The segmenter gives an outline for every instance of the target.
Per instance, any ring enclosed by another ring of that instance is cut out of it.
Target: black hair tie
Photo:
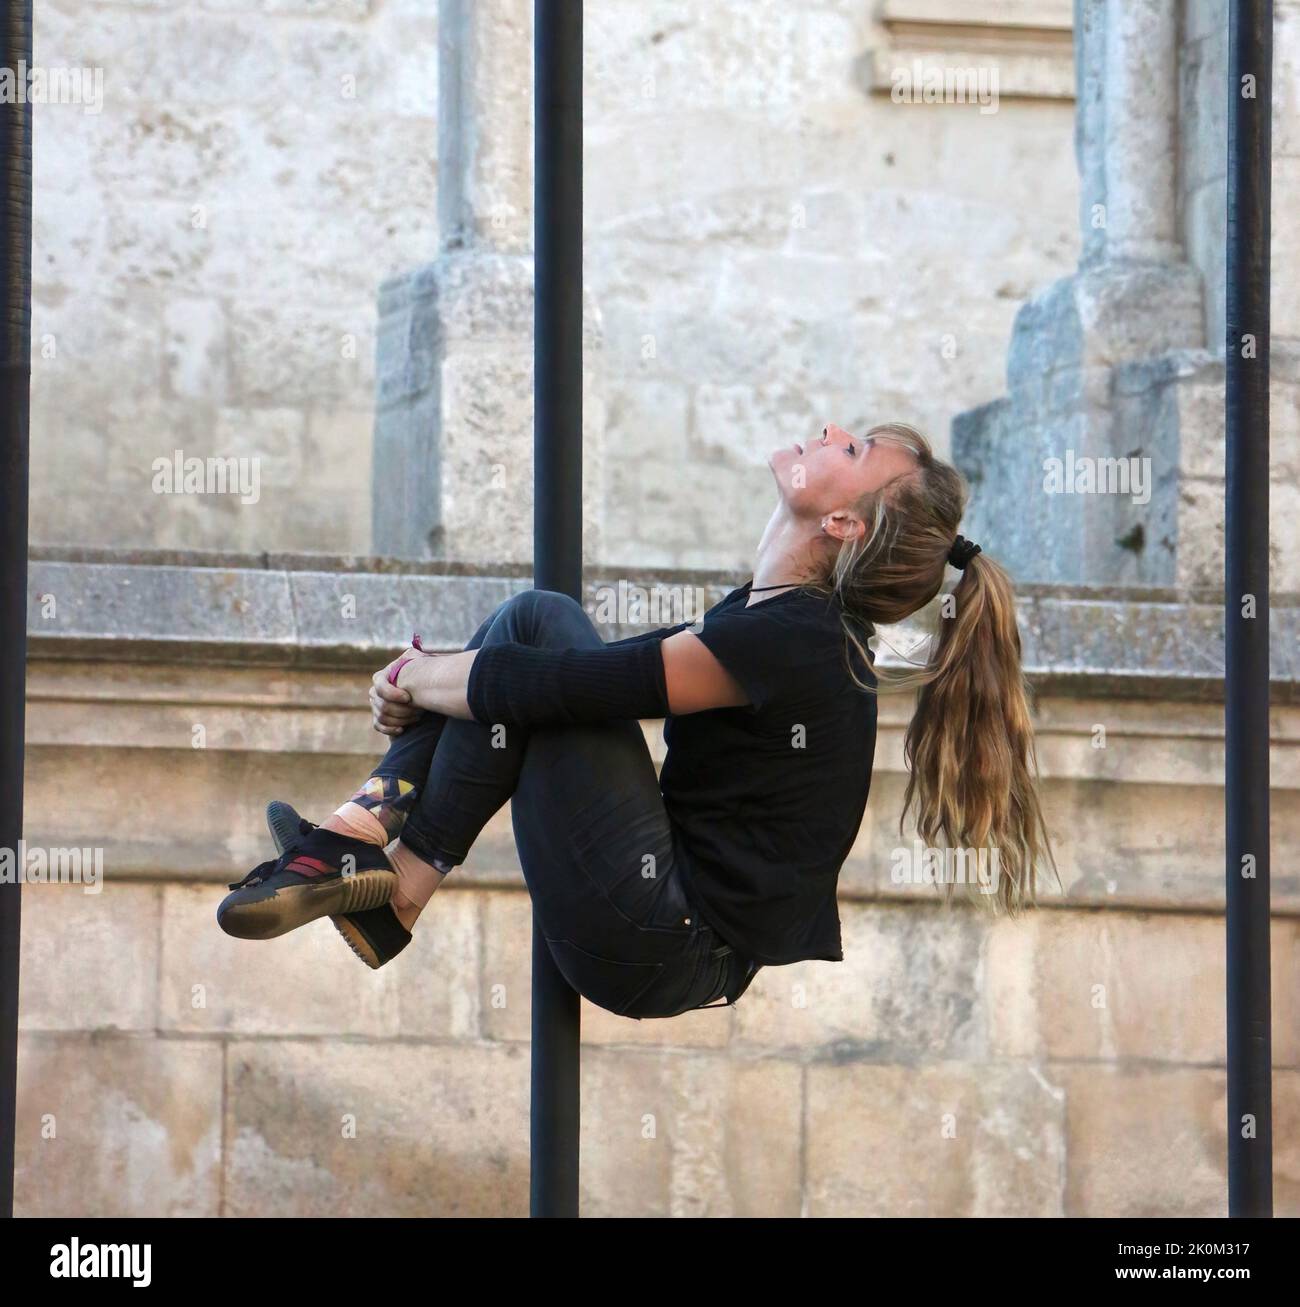
[[[980,545],[968,540],[958,534],[947,556],[948,563],[955,568],[964,571],[967,566],[974,556],[982,552]]]

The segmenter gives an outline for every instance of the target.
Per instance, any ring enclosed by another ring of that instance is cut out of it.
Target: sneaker
[[[275,799],[266,806],[266,821],[278,855],[282,855],[317,828],[316,824],[304,819],[290,804]]]
[[[324,916],[371,909],[387,903],[397,879],[382,850],[374,845],[329,831],[313,829],[275,860],[258,865],[241,881],[230,885],[231,892],[217,909],[218,923],[227,934],[244,939],[270,939]]]
[[[390,961],[410,943],[412,935],[403,925],[389,904],[385,903],[372,909],[331,915],[330,920],[355,954],[371,969],[377,969]],[[274,800],[267,807],[267,823],[278,853],[283,854],[295,846],[317,829],[315,825],[301,816],[292,806],[282,801]]]

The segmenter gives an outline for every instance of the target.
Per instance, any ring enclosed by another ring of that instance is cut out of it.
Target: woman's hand
[[[459,719],[473,720],[467,701],[468,677],[478,651],[469,650],[456,653],[432,654],[413,645],[373,677],[370,695],[375,730],[388,735],[399,734],[426,710]],[[390,677],[399,682],[395,687],[390,681]]]
[[[390,736],[399,735],[422,715],[424,710],[414,704],[411,693],[392,683],[399,678],[393,674],[395,669],[405,670],[403,664],[433,656],[409,646],[401,655],[374,675],[369,695],[372,712],[372,726],[375,731]]]

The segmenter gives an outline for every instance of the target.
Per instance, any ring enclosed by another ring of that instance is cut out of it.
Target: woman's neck
[[[754,560],[752,590],[803,584],[817,577],[817,538],[810,530],[809,525],[789,513],[784,503],[778,503],[761,537]]]

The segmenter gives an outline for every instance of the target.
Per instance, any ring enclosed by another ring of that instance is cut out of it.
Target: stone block
[[[221,1214],[223,1051],[219,1041],[179,1041],[149,1036],[27,1034],[20,1040],[15,1185],[15,1214],[58,1218],[215,1216]]]
[[[23,890],[21,977],[19,992],[21,1029],[28,1031],[153,1031],[157,1025],[157,974],[160,946],[160,891],[151,885],[105,881],[92,893],[93,885],[28,885]]]
[[[226,1214],[238,1216],[466,1216],[523,1216],[528,1210],[528,1057],[526,1048],[470,1044],[259,1040],[231,1042],[227,1056],[224,1189]]]
[[[984,992],[991,1051],[1002,1057],[1221,1064],[1224,1058],[1223,929],[1222,918],[1136,914],[1081,914],[1052,911],[1035,914],[1021,921],[1002,924],[989,934]],[[1293,997],[1297,960],[1297,931],[1291,919],[1279,919],[1273,930],[1274,978],[1274,1059],[1278,1066],[1295,1066],[1300,1058],[1300,1015]]]
[[[1300,592],[1300,484],[1288,479],[1274,479],[1270,486],[1270,581],[1275,593],[1286,594]],[[1292,643],[1291,652],[1300,657]]]
[[[305,414],[299,407],[221,407],[216,411],[211,447],[216,456],[247,458],[256,462],[258,475],[257,489],[272,510],[287,511],[290,505],[303,498],[305,476],[312,468],[312,483],[328,493],[328,478],[315,479],[316,465],[307,443]],[[369,434],[364,425],[359,432],[363,440]]]
[[[1300,128],[1297,124],[1297,116],[1300,109],[1300,10],[1290,3],[1275,5],[1273,36],[1274,60],[1273,69],[1274,107],[1272,127],[1273,157],[1300,155]],[[1210,9],[1220,12],[1226,11],[1227,0],[1215,0]],[[1227,31],[1225,14],[1221,31]]]
[[[1271,247],[1272,288],[1270,302],[1270,341],[1277,342],[1300,340],[1300,291],[1297,287],[1297,276],[1300,272],[1300,233],[1293,231],[1288,222],[1274,224]],[[1300,201],[1300,156],[1285,156],[1274,160],[1272,171],[1272,204],[1274,213],[1288,214],[1293,212]]]
[[[806,1215],[837,1217],[931,1217],[1062,1216],[1062,1178],[1067,1160],[1066,1106],[1061,1088],[1031,1068],[1013,1064],[874,1065],[828,1061],[813,1063],[806,1072]]]
[[[223,239],[233,244],[247,232],[247,224],[217,204],[212,213],[196,211],[194,202],[171,200],[139,200],[106,193],[103,208],[103,248],[109,270],[103,283],[117,294],[137,290],[142,285],[173,285],[188,293],[198,294],[207,289],[209,272]]]
[[[844,962],[813,961],[762,970],[735,1008],[736,1025],[732,1044],[737,1048],[821,1048],[844,1060],[978,1057],[986,1039],[980,1005],[981,948],[986,926],[971,913],[912,904],[908,908],[840,901]]]
[[[298,646],[317,659],[348,645],[373,650],[376,670],[408,643],[413,633],[419,633],[430,649],[462,649],[485,619],[519,590],[529,588],[526,580],[485,576],[467,584],[466,578],[450,576],[412,576],[321,571],[292,573],[291,585]]]
[[[1179,482],[1177,529],[1180,544],[1175,583],[1183,587],[1211,588],[1222,585],[1225,547],[1224,530],[1224,484],[1222,480],[1186,477]]]
[[[324,311],[319,305],[268,304],[242,299],[230,308],[230,349],[234,388],[245,400],[265,406],[343,404],[356,408],[369,404],[374,385],[371,312],[366,308]]]
[[[376,549],[403,557],[453,557],[460,561],[523,562],[531,557],[532,365],[532,270],[530,261],[510,254],[448,254],[434,264],[386,284],[381,292],[377,373],[380,379],[372,492]],[[596,558],[601,552],[604,412],[600,379],[601,321],[590,296],[584,310],[584,534],[587,553]]]
[[[734,1060],[703,1054],[687,1059],[667,1052],[591,1049],[584,1054],[582,1073],[581,1210],[584,1216],[702,1217],[800,1215],[802,1067],[781,1059]]]
[[[1201,0],[1183,7],[1179,70],[1179,114],[1180,186],[1189,191],[1214,180],[1222,184],[1226,158],[1227,128],[1226,124],[1227,98],[1221,91],[1228,77],[1228,21],[1226,0]]]
[[[179,196],[201,197],[239,184],[240,177],[254,167],[251,135],[247,132],[244,111],[235,105],[185,106],[141,102],[117,105],[105,104],[105,117],[116,127],[113,149],[97,149],[88,169],[105,190],[121,196],[146,199],[173,199]]]
[[[681,459],[687,455],[689,423],[686,388],[671,382],[649,380],[620,386],[610,394],[608,436],[610,473],[617,467],[630,479],[634,479],[641,464],[651,452],[656,458]]]
[[[443,169],[439,198],[439,215],[445,249],[474,248],[526,253],[532,239],[532,126],[531,99],[533,36],[531,7],[523,0],[451,0],[439,7],[439,158]]]
[[[1226,1215],[1225,1119],[1226,1088],[1222,1071],[1216,1069],[1102,1065],[1092,1064],[1049,1066],[1045,1074],[1066,1093],[1066,1151],[1064,1215],[1075,1217],[1141,1218],[1146,1217],[1222,1217]]]
[[[826,420],[827,406],[822,398],[781,382],[756,388],[705,384],[695,388],[691,412],[691,444],[698,457],[727,466],[739,464],[765,468],[772,451],[818,432]],[[704,495],[714,492],[710,484],[702,488]]]

